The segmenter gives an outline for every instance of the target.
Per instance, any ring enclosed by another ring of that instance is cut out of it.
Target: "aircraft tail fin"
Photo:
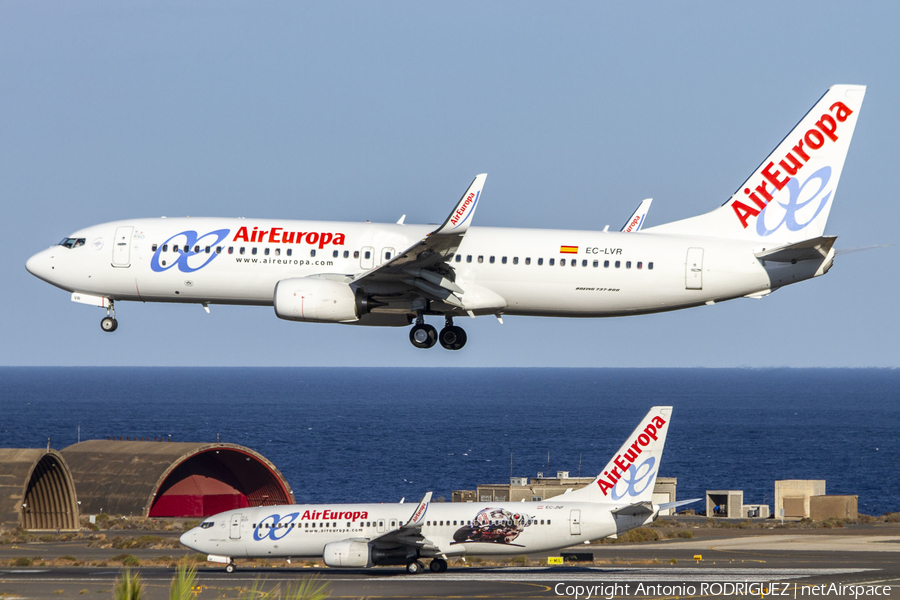
[[[739,188],[726,203],[712,212],[652,228],[655,232],[764,241],[767,245],[792,243],[822,236],[832,205],[835,193],[866,90],[866,86],[850,85],[833,85],[820,99]]]
[[[635,211],[622,228],[621,232],[629,233],[638,232],[643,226],[653,198],[648,198],[641,202]]]
[[[625,505],[651,502],[655,483],[672,413],[672,406],[658,406],[651,409],[631,435],[598,476],[587,486],[564,495],[567,501],[604,502]]]

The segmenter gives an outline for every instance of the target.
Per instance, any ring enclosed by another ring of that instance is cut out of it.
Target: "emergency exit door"
[[[689,248],[687,252],[686,267],[686,289],[694,289],[698,290],[702,289],[703,248]]]
[[[581,535],[580,509],[570,510],[570,531],[571,535]]]

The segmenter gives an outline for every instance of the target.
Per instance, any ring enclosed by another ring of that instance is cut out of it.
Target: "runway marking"
[[[659,582],[720,582],[800,579],[810,577],[853,574],[880,570],[871,568],[649,568],[626,567],[618,568],[584,567],[571,571],[562,569],[536,568],[525,571],[519,567],[509,567],[483,572],[461,571],[456,573],[428,574],[422,577],[399,575],[388,578],[383,576],[331,577],[322,578],[324,582],[405,582],[418,583],[424,581],[487,582],[501,582],[590,581],[624,582],[637,580]],[[6,578],[10,581],[38,581],[50,583],[89,582],[108,582],[117,576],[111,573],[109,577],[20,577]],[[252,583],[258,579],[258,574],[251,576],[229,575],[206,576],[200,572],[198,580],[203,582]],[[288,582],[297,580],[298,576],[264,576],[265,582]],[[161,572],[160,577],[168,579],[172,575]],[[149,574],[145,581],[154,581],[154,574]],[[7,572],[19,575],[23,571]]]

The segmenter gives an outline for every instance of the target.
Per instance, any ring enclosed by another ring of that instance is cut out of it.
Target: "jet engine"
[[[276,284],[274,295],[274,307],[277,316],[282,319],[297,321],[324,322],[356,322],[361,312],[358,308],[356,293],[348,284],[338,281],[317,278],[301,277],[282,280]]]
[[[330,567],[345,568],[349,567],[364,568],[374,566],[370,545],[365,541],[343,540],[338,542],[333,542],[325,545],[323,552],[323,559],[325,564]]]

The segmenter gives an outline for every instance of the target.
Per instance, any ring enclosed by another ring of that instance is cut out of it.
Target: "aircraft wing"
[[[397,544],[433,550],[439,550],[438,546],[422,535],[421,531],[425,516],[432,497],[432,492],[428,491],[413,512],[408,522],[399,528],[376,537],[372,538],[371,542],[394,545]]]
[[[388,261],[358,276],[350,282],[365,288],[367,284],[399,284],[415,294],[434,300],[440,300],[463,309],[460,297],[465,291],[455,283],[455,273],[449,262],[455,254],[469,227],[485,182],[487,174],[478,174],[444,223],[425,237]]]

